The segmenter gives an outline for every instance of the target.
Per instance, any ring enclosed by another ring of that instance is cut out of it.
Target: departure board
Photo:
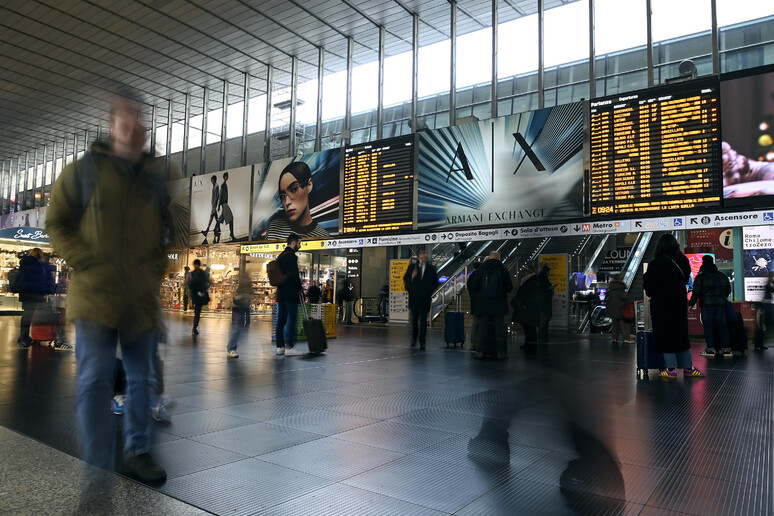
[[[722,176],[718,81],[714,79],[692,81],[590,101],[590,170],[588,182],[590,215],[611,215],[661,211],[687,210],[720,207],[722,192]]]
[[[369,233],[413,229],[415,216],[415,134],[403,136],[345,148],[341,174],[342,190],[340,225],[340,234]]]

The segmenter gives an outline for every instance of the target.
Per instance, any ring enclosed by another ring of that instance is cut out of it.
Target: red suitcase
[[[60,314],[47,307],[35,311],[33,315],[33,319],[30,331],[30,337],[33,342],[54,342],[57,337],[57,330],[60,326]]]

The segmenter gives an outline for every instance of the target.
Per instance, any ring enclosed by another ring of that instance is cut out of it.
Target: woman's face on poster
[[[301,185],[292,173],[287,173],[282,176],[279,185],[279,197],[283,208],[289,220],[294,223],[303,220],[304,216],[310,213],[308,196],[312,188],[312,181],[310,178]]]

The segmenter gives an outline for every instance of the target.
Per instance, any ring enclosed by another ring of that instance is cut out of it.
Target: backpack
[[[499,269],[487,268],[483,273],[480,284],[480,288],[481,296],[485,298],[497,298],[502,297],[504,293],[502,285],[502,281],[500,271]],[[476,274],[483,272],[479,269]]]
[[[276,287],[280,286],[285,280],[285,276],[282,271],[281,267],[277,259],[275,259],[268,262],[266,269],[270,285]]]
[[[9,291],[13,293],[20,293],[20,280],[21,274],[18,266],[12,269],[8,272],[7,277],[9,285]]]

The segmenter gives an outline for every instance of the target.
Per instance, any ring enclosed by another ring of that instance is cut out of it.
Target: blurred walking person
[[[605,300],[607,314],[612,320],[611,338],[613,343],[618,343],[619,336],[623,338],[623,343],[631,343],[629,322],[624,319],[624,306],[629,303],[629,297],[626,291],[626,285],[621,279],[620,274],[612,274],[612,279],[609,284]]]
[[[253,290],[250,278],[246,271],[242,268],[239,274],[239,281],[237,289],[233,299],[232,316],[232,322],[227,349],[227,358],[238,358],[237,346],[242,336],[250,325],[250,314],[253,295]]]
[[[210,281],[209,273],[201,268],[201,262],[198,258],[193,261],[194,269],[189,274],[186,281],[194,307],[194,318],[192,330],[192,335],[199,335],[198,325],[199,327],[200,317],[203,306],[209,303],[210,299],[208,292]]]
[[[169,204],[163,167],[151,155],[143,152],[146,133],[140,108],[135,100],[122,95],[111,103],[109,139],[94,143],[81,159],[67,166],[54,184],[47,214],[47,230],[54,247],[73,269],[68,295],[68,316],[75,323],[77,371],[77,415],[85,462],[107,471],[114,470],[115,422],[110,410],[117,344],[120,342],[128,386],[124,424],[124,468],[131,475],[146,483],[166,480],[166,471],[150,457],[151,403],[148,378],[152,375],[152,358],[161,325],[160,285],[167,266],[167,247],[169,240]]]

